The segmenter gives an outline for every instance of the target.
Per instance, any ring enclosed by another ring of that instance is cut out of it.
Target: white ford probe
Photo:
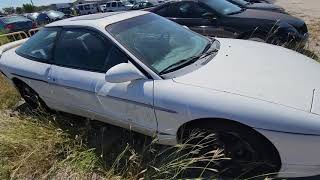
[[[268,166],[264,172],[279,172],[280,177],[305,176],[320,174],[320,85],[318,84],[320,75],[320,65],[313,60],[288,49],[257,42],[239,40],[206,38],[170,21],[149,12],[133,11],[127,12],[106,13],[77,17],[55,22],[48,25],[24,43],[16,42],[1,47],[0,70],[17,88],[30,107],[46,106],[52,109],[75,114],[131,129],[150,136],[156,134],[159,139],[159,143],[173,145],[184,140],[192,129],[215,132],[226,153],[240,171],[243,162],[264,162],[263,167]]]

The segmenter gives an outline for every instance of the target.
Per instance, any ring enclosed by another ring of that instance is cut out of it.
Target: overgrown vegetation
[[[11,41],[7,38],[8,37],[2,36],[1,35],[5,34],[4,33],[0,31],[0,42],[0,46],[9,42]]]

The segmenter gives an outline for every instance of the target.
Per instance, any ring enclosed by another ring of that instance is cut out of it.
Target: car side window
[[[96,33],[92,31],[84,29],[70,29],[68,30],[63,30],[56,46],[54,60],[55,64],[66,67],[91,71],[104,73],[110,68],[117,64],[128,61],[128,57],[124,60],[121,56],[114,58],[115,49],[114,45],[108,40],[104,39],[103,37]]]
[[[110,6],[115,7],[117,6],[117,3],[116,2],[112,2],[112,5]]]
[[[59,29],[55,28],[44,28],[38,32],[34,35],[21,46],[16,50],[16,53],[27,58],[28,58],[42,62],[48,63],[51,58],[52,60],[52,52],[54,45]]]

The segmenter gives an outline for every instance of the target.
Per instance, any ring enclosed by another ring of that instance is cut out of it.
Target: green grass
[[[7,43],[11,41],[6,37],[1,36],[1,35],[5,34],[4,33],[0,31],[0,41],[0,45],[6,44]]]
[[[4,109],[11,108],[17,104],[20,99],[21,99],[19,94],[13,86],[14,85],[9,84],[7,80],[6,80],[2,74],[0,74],[0,109]]]
[[[150,179],[175,179],[186,176],[199,177],[204,169],[196,166],[200,162],[216,162],[222,159],[222,150],[214,150],[205,155],[199,154],[199,150],[204,146],[202,144],[197,146],[185,144],[169,147],[156,145],[154,140],[145,136],[119,128],[107,125],[94,121],[88,121],[82,118],[65,114],[49,115],[44,113],[32,111],[25,107],[20,107],[14,111],[0,111],[0,179],[23,179],[27,177],[36,179],[40,178],[61,179],[65,179],[70,176],[75,179],[91,179],[95,177],[107,179],[137,179],[141,178]],[[205,170],[215,175],[216,171],[209,168]]]

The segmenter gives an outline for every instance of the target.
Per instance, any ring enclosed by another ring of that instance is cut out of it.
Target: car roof
[[[113,12],[101,13],[89,15],[80,16],[66,19],[54,22],[47,25],[45,27],[69,26],[89,26],[99,28],[103,28],[103,29],[107,26],[114,23],[118,22],[135,17],[150,13],[151,12],[143,11],[121,11],[119,12]]]

